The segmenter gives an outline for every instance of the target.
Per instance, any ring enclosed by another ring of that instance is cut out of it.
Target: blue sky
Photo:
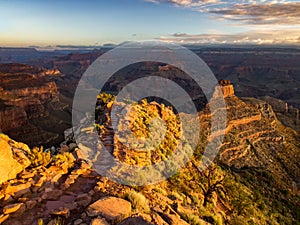
[[[83,1],[75,0],[48,0],[0,0],[0,46],[22,46],[37,45],[42,46],[53,45],[101,45],[107,43],[113,43],[117,44],[124,41],[149,40],[158,40],[183,43],[237,43],[276,44],[280,43],[295,44],[300,44],[300,1],[279,1],[257,0],[225,1],[217,0],[96,0]]]

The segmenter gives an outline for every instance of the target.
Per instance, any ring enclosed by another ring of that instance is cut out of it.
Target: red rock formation
[[[215,98],[219,96],[220,94],[219,92],[221,91],[223,95],[224,98],[232,96],[234,96],[234,88],[230,81],[228,80],[220,80],[219,82],[219,86],[217,86],[215,91],[214,96]]]

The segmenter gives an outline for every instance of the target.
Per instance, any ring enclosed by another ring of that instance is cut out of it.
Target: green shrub
[[[203,220],[201,219],[197,216],[193,214],[189,213],[182,213],[181,215],[182,219],[189,223],[189,224],[194,225],[203,225]]]
[[[160,187],[155,187],[153,190],[165,196],[167,196],[167,194],[166,190],[165,190]]]
[[[133,190],[131,190],[125,194],[124,198],[131,202],[132,204],[133,209],[138,210],[140,212],[149,212],[150,210],[149,204],[148,201],[142,193],[137,192]]]

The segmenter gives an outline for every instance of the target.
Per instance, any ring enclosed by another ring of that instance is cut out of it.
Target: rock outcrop
[[[278,119],[285,125],[290,127],[295,130],[299,132],[300,130],[300,122],[299,109],[294,107],[290,105],[286,102],[282,100],[268,96],[262,96],[264,97],[260,97],[260,99],[266,102],[271,105],[273,109],[277,115]]]
[[[1,152],[0,157],[0,184],[7,181],[8,180],[16,178],[17,174],[18,174],[30,165],[30,161],[29,160],[26,156],[30,150],[27,145],[20,143],[14,141],[7,136],[3,134],[0,133],[0,148]]]
[[[220,88],[220,89],[222,93],[224,98],[226,98],[234,95],[234,88],[230,81],[228,80],[220,80],[219,82],[219,86],[216,88]],[[215,91],[214,95],[216,95],[213,97],[217,97],[218,94],[221,94]]]

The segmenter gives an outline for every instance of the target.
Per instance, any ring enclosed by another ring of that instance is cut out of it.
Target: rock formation
[[[0,96],[0,126],[3,131],[15,139],[29,143],[31,146],[35,145],[53,143],[58,140],[59,136],[52,127],[55,123],[60,124],[57,130],[66,129],[70,115],[64,112],[65,105],[60,102],[59,95],[56,84],[51,80],[50,71],[52,76],[53,75],[59,72],[57,70],[51,71],[36,67],[19,64],[1,64],[0,69],[0,81],[1,85]],[[61,118],[65,118],[67,121],[61,121]]]
[[[30,150],[26,144],[20,143],[14,141],[7,136],[1,133],[0,134],[0,147],[1,151],[0,158],[0,185],[8,180],[10,180],[16,178],[17,174],[24,170],[26,168],[30,165],[30,162],[26,155]]]
[[[224,98],[226,98],[234,95],[234,88],[230,81],[228,80],[220,80],[219,82],[219,86],[217,86],[218,89],[219,87],[222,93]],[[215,92],[214,95],[217,95],[219,93]],[[216,97],[218,96],[214,96]]]

